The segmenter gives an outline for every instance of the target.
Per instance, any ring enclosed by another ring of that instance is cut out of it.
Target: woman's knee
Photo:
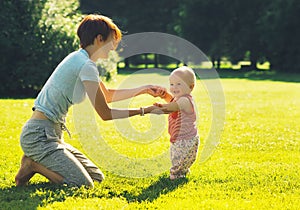
[[[72,174],[70,174],[71,176],[64,177],[64,179],[63,183],[69,186],[74,186],[79,187],[84,186],[93,188],[94,186],[94,185],[93,181],[91,177],[85,174],[77,174],[76,176],[72,176]]]

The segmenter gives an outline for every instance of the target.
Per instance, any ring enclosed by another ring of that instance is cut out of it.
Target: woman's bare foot
[[[16,185],[18,186],[22,186],[27,185],[28,182],[33,176],[36,172],[33,171],[32,166],[33,160],[24,155],[23,156],[21,161],[21,165],[19,170],[15,178]]]
[[[32,176],[36,173],[38,173],[44,176],[49,179],[52,183],[57,184],[62,184],[64,179],[61,175],[48,169],[39,163],[38,163],[34,161],[28,157],[24,155],[23,156],[21,162],[21,166],[15,178],[16,185],[18,186],[22,186],[26,185]]]

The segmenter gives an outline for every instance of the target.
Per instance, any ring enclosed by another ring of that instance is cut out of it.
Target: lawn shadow
[[[105,197],[108,198],[119,197],[120,195],[125,198],[129,202],[140,202],[147,201],[151,202],[157,199],[162,195],[167,194],[177,189],[182,186],[188,182],[188,178],[183,178],[173,181],[172,181],[166,176],[162,176],[147,187],[141,190],[140,194],[136,194],[137,191],[131,193],[125,190],[122,194],[116,193],[113,190],[106,194],[106,193],[103,194],[101,189],[90,191],[87,187],[85,191],[82,188],[58,185],[54,185],[48,182],[44,183],[34,184],[29,185],[25,187],[18,187],[14,186],[0,189],[0,209],[6,210],[11,209],[35,209],[57,202],[63,202],[69,197],[86,197],[87,195],[99,198]],[[107,189],[111,189],[104,186],[101,186]]]
[[[0,209],[36,209],[40,206],[42,206],[56,202],[62,202],[66,200],[66,198],[75,194],[74,188],[66,187],[68,186],[54,185],[48,182],[46,183],[33,184],[26,186],[22,187],[18,187],[14,186],[6,188],[0,189]]]
[[[200,69],[194,68],[195,72],[197,73],[198,79],[202,80],[211,79],[227,78],[234,79],[245,79],[259,81],[259,80],[264,81],[264,80],[271,81],[289,82],[298,83],[300,82],[300,74],[298,73],[277,72],[272,70],[238,70],[224,69],[220,69],[215,72],[210,69]],[[125,75],[138,74],[140,73],[145,74],[149,73],[150,74],[156,73],[167,77],[172,70],[166,69],[151,68],[149,69],[133,69],[119,70],[117,74]]]
[[[233,71],[235,70],[218,70],[218,75],[219,73],[220,78],[235,78],[239,79],[258,80],[262,81],[267,80],[271,81],[288,82],[299,83],[300,81],[300,74],[298,73],[289,73],[279,72],[268,70],[253,70],[249,71],[239,70]]]
[[[139,195],[135,195],[129,194],[124,195],[128,202],[133,202],[137,201],[139,202],[146,201],[146,200],[151,202],[155,200],[160,197],[160,196],[168,193],[173,191],[182,186],[188,182],[188,178],[183,178],[172,181],[168,177],[164,176],[163,176],[146,188],[142,190],[142,191]]]

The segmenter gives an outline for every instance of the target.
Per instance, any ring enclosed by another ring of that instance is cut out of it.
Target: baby
[[[196,116],[194,100],[191,93],[195,85],[196,79],[194,72],[192,69],[186,66],[182,66],[174,70],[169,76],[170,88],[170,92],[162,91],[161,98],[168,102],[167,104],[155,103],[154,105],[158,106],[163,113],[168,114],[168,130],[170,135],[171,149],[171,156],[172,166],[170,169],[170,179],[173,180],[185,177],[190,170],[189,169],[196,160],[199,143],[199,139],[196,124]]]

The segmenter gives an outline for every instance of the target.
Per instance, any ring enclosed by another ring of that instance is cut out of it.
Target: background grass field
[[[23,125],[30,116],[33,99],[24,99],[20,100],[8,99],[0,99],[0,145],[1,149],[0,158],[0,209],[172,209],[299,209],[300,199],[300,83],[295,82],[295,77],[281,79],[277,74],[275,82],[271,77],[264,78],[260,76],[260,80],[243,78],[226,77],[221,80],[226,100],[226,120],[220,143],[211,158],[204,163],[196,162],[192,168],[192,172],[186,179],[173,182],[169,181],[167,171],[150,177],[138,178],[121,177],[103,169],[107,179],[102,183],[95,183],[94,189],[60,187],[50,185],[44,177],[37,175],[32,179],[29,187],[16,188],[14,181],[14,177],[18,169],[22,153],[19,143],[19,136]],[[97,123],[102,127],[101,134],[106,141],[115,151],[130,157],[150,157],[168,149],[169,145],[167,133],[165,129],[154,142],[143,144],[128,140],[135,137],[119,132],[113,122],[102,122],[98,118]],[[198,126],[203,144],[209,132],[211,121],[211,104],[203,83],[199,80],[196,88],[193,94],[197,103],[199,118]],[[73,111],[72,109],[67,119],[67,124],[72,133],[72,140],[65,134],[65,141],[82,150],[82,144],[79,140],[79,134],[75,128]],[[147,116],[143,118],[137,116],[130,119],[130,125],[138,131],[146,131],[151,125],[151,119]],[[135,107],[144,106],[159,100],[146,96],[139,96],[130,102],[130,106]],[[118,75],[117,81],[108,84],[108,86],[117,86],[123,81],[128,79],[129,75]],[[142,77],[149,77],[149,83],[158,81],[152,79],[156,75],[147,74]],[[167,84],[167,77],[160,74],[159,78]],[[204,149],[201,145],[200,152]]]

